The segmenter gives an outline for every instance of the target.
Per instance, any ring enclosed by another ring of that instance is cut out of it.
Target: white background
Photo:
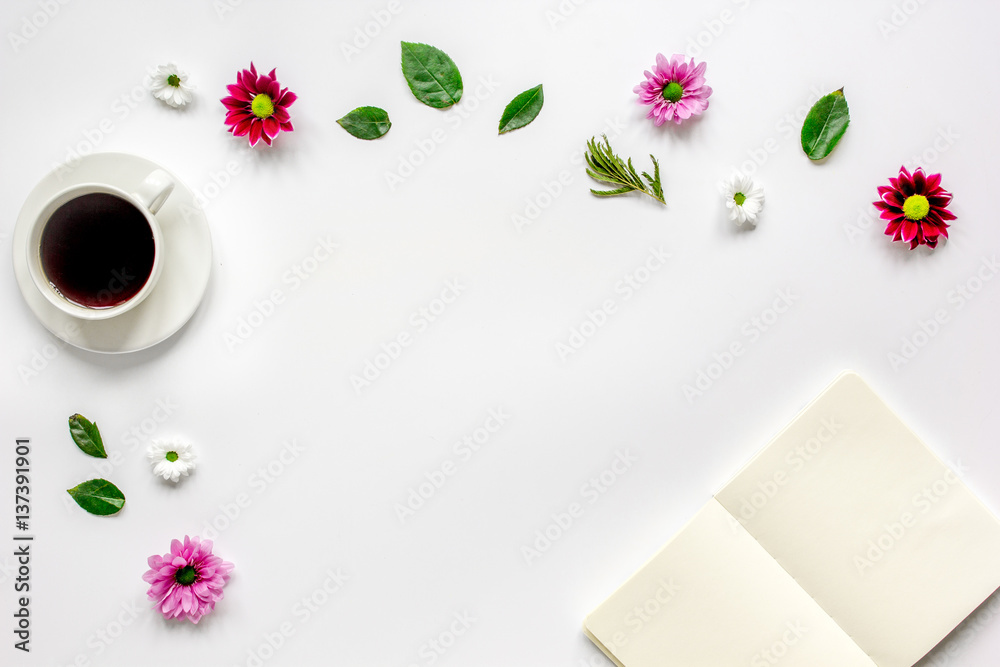
[[[844,368],[857,369],[936,453],[965,467],[964,479],[994,511],[1000,510],[997,391],[1000,280],[978,282],[1000,241],[995,212],[997,8],[988,2],[584,2],[402,2],[391,15],[385,2],[122,2],[47,1],[7,0],[0,11],[4,139],[0,164],[0,249],[8,259],[17,210],[35,183],[73,152],[123,150],[159,161],[206,198],[216,257],[206,298],[189,324],[170,340],[144,352],[108,357],[57,344],[24,304],[10,269],[0,272],[4,355],[1,369],[3,541],[13,545],[13,440],[33,440],[32,654],[12,649],[12,547],[2,547],[2,663],[20,665],[255,665],[432,665],[608,665],[579,629],[583,617],[661,546],[742,463]],[[171,538],[204,533],[212,521],[221,526],[215,552],[237,564],[224,601],[199,625],[164,621],[145,601],[146,557],[167,551]],[[892,243],[873,219],[876,188],[915,157],[954,193],[952,238],[933,252]],[[250,59],[300,95],[291,112],[296,131],[254,150],[226,133],[219,99]],[[708,62],[711,108],[685,127],[654,127],[631,91],[657,55],[685,50]],[[609,131],[614,148],[647,169],[649,152],[660,158],[667,207],[640,195],[598,200],[578,160],[587,138]],[[115,518],[91,517],[69,502],[65,489],[100,473],[69,439],[65,419],[77,411],[97,421],[119,463],[106,476],[125,490],[128,507]],[[399,70],[399,40],[428,42],[450,53],[465,78],[464,116],[425,107],[412,97]],[[853,122],[834,154],[823,164],[809,163],[798,146],[800,120],[816,96],[844,86]],[[767,193],[759,228],[741,231],[727,220],[715,184],[745,162]],[[152,477],[143,452],[151,435],[190,438],[202,454],[197,472],[175,487]],[[190,72],[197,100],[179,112],[140,92],[133,109],[120,101],[142,85],[146,69],[173,59]],[[1000,648],[1000,621],[987,612],[934,664],[989,665]],[[511,97],[543,82],[546,106],[533,125],[498,138],[497,121]],[[382,106],[394,122],[388,136],[371,143],[350,137],[334,120],[358,105]],[[448,459],[457,469],[416,514],[401,523],[396,507]],[[530,564],[522,549],[574,502],[583,514]],[[556,349],[608,298],[617,309],[578,351],[562,359]],[[500,408],[510,418],[469,461],[452,446]],[[402,331],[414,340],[360,393],[350,382]],[[735,341],[745,349],[702,395],[687,399],[683,390]],[[672,256],[630,299],[615,285],[644,265],[652,247]],[[459,297],[422,332],[410,318],[438,298],[449,280],[464,286]],[[233,346],[238,326],[275,289],[286,299],[248,338]],[[339,249],[298,287],[286,277],[328,236]],[[602,494],[583,488],[622,452],[638,460]],[[793,306],[753,338],[749,334],[782,289],[794,295]],[[463,612],[476,620],[442,655],[430,647]],[[394,189],[385,178],[410,161],[421,163]],[[948,317],[932,338],[918,334],[939,309]],[[350,579],[329,597],[322,585],[338,569]],[[233,160],[242,167],[224,188],[212,184]],[[290,440],[303,450],[287,464],[275,463]],[[439,127],[446,138],[427,156],[419,152]],[[901,364],[905,338],[923,345]],[[375,36],[344,53],[365,27]],[[979,289],[971,300],[956,296],[958,285]],[[306,616],[302,599],[324,600]],[[546,196],[563,171],[562,193]],[[114,131],[94,133],[109,118]]]

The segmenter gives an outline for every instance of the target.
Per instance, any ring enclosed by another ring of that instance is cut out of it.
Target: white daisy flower
[[[184,106],[193,99],[193,89],[189,82],[188,74],[173,63],[159,66],[151,75],[150,82],[150,89],[154,97],[163,101],[170,106],[176,108]]]
[[[153,474],[176,483],[183,476],[187,476],[195,467],[196,456],[190,442],[178,439],[162,439],[152,441],[147,450],[147,454],[153,469]]]
[[[721,183],[719,187],[725,201],[729,216],[739,226],[748,221],[755,226],[759,214],[764,206],[764,194],[762,189],[758,186],[747,176],[737,172],[732,175],[728,180]]]

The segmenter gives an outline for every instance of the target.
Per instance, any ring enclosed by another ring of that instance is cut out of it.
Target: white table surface
[[[7,0],[0,9],[4,128],[0,180],[0,304],[3,308],[2,449],[2,663],[6,665],[610,665],[581,632],[581,619],[662,545],[738,467],[844,368],[856,369],[937,453],[964,468],[963,477],[993,511],[1000,511],[997,329],[1000,283],[991,267],[1000,243],[995,206],[997,7],[985,2],[572,2],[359,2]],[[139,153],[165,165],[206,198],[214,245],[214,270],[202,307],[175,337],[144,352],[109,357],[58,344],[26,307],[10,270],[11,236],[20,205],[34,184],[75,149]],[[198,626],[164,621],[145,601],[146,557],[167,550],[171,537],[201,534],[217,524],[216,553],[237,564],[223,603]],[[874,219],[875,188],[915,156],[954,193],[952,238],[933,252],[891,243]],[[220,97],[250,59],[300,95],[291,110],[295,131],[253,151],[225,132]],[[658,53],[700,50],[714,94],[705,116],[681,128],[653,126],[631,92]],[[32,438],[32,653],[12,648],[14,438]],[[667,207],[639,195],[598,201],[579,163],[585,140],[601,132],[645,169],[649,152],[660,158]],[[65,418],[77,411],[97,421],[118,464],[106,475],[126,492],[127,508],[116,518],[91,517],[72,504],[64,490],[100,473],[69,439]],[[428,42],[448,52],[462,70],[466,96],[453,111],[434,110],[413,99],[399,70],[399,40]],[[825,164],[810,164],[797,145],[800,120],[814,97],[845,85],[853,123]],[[726,219],[715,183],[752,157],[768,201],[757,230],[739,230]],[[1000,648],[1000,620],[988,609],[926,665],[992,665]],[[190,438],[202,454],[197,472],[175,487],[152,478],[143,451],[150,438],[169,435]],[[123,105],[152,66],[174,60],[190,71],[196,102],[179,112],[140,92],[133,106]],[[394,126],[385,138],[367,143],[347,135],[334,120],[361,104],[387,108]],[[546,103],[535,123],[497,138],[497,121],[510,98],[542,82]],[[736,341],[745,349],[704,393],[689,400],[683,389]],[[404,332],[412,339],[370,385],[357,392],[350,379]],[[395,506],[449,462],[453,472],[418,511],[401,522]],[[276,289],[285,301],[235,348],[226,339]],[[575,502],[579,515],[537,559],[522,550]],[[615,310],[573,355],[557,351],[608,299]],[[311,256],[321,238],[339,246],[304,282],[287,273]],[[454,444],[486,424],[492,411],[504,421],[475,453]],[[620,456],[632,462],[610,485],[592,482]],[[413,155],[420,164],[394,189],[385,178]],[[943,309],[947,320],[932,337],[919,336],[921,324]],[[923,347],[903,364],[890,361],[914,337]],[[656,272],[641,269],[654,251],[671,256]],[[367,27],[375,35],[353,54],[343,50]],[[212,185],[234,160],[241,170],[221,189]],[[786,313],[768,313],[779,292],[792,295]],[[445,307],[435,299],[456,282],[460,293]],[[36,375],[23,373],[36,356],[49,357]],[[631,294],[622,280],[647,279]]]

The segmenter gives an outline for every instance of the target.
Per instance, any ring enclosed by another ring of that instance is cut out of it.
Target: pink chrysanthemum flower
[[[638,103],[653,106],[646,117],[655,119],[657,127],[670,120],[678,124],[691,117],[702,113],[709,105],[708,98],[712,93],[712,88],[706,85],[704,75],[707,65],[704,61],[696,66],[693,58],[685,63],[683,55],[675,54],[668,60],[661,54],[657,54],[653,72],[645,71],[646,80],[634,87],[633,91],[639,95]]]
[[[925,175],[921,167],[912,174],[902,165],[898,178],[889,178],[890,185],[877,187],[881,199],[873,204],[881,210],[880,218],[888,221],[884,234],[894,237],[893,241],[909,242],[911,250],[922,244],[935,248],[940,237],[948,237],[946,220],[955,220],[956,216],[945,208],[952,199],[952,194],[940,187],[941,174]]]
[[[221,100],[228,110],[225,122],[233,136],[244,136],[249,134],[249,142],[252,147],[262,138],[269,146],[280,131],[292,132],[293,128],[287,108],[295,102],[297,96],[286,88],[281,88],[275,76],[276,68],[266,75],[258,75],[252,62],[249,71],[245,69],[237,73],[237,83],[226,87],[231,95]]]
[[[177,539],[172,540],[170,552],[162,556],[154,555],[148,558],[149,569],[143,576],[143,580],[151,585],[147,594],[165,618],[185,618],[196,624],[205,615],[214,610],[216,602],[223,598],[223,588],[227,582],[234,565],[212,554],[213,541],[185,536],[183,544]]]

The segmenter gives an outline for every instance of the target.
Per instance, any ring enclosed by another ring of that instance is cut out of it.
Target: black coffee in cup
[[[75,198],[62,205],[50,216],[41,235],[40,254],[42,268],[52,287],[68,300],[87,308],[110,308],[128,301],[142,289],[152,272],[155,254],[153,233],[143,212],[123,198],[107,193],[88,193]]]

